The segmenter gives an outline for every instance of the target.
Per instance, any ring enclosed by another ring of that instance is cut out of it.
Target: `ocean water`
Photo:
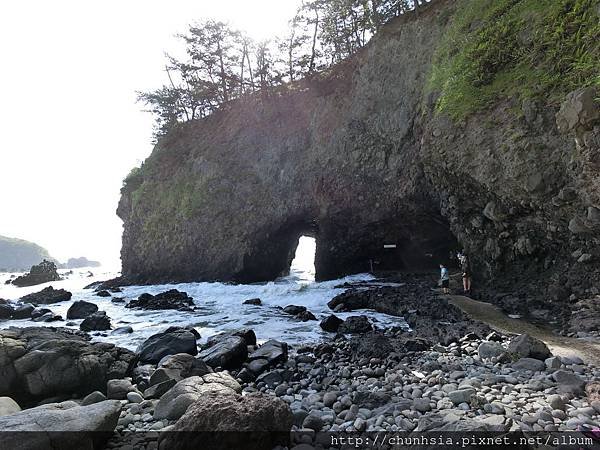
[[[30,287],[22,288],[3,284],[10,274],[0,273],[0,298],[14,300],[50,285],[56,289],[63,288],[73,293],[72,300],[51,305],[40,305],[65,318],[67,310],[74,300],[85,300],[94,303],[111,318],[113,328],[131,325],[134,333],[114,335],[110,331],[90,333],[94,340],[110,342],[133,350],[148,337],[171,326],[192,326],[201,334],[203,342],[215,334],[240,328],[252,328],[255,332],[259,343],[271,339],[283,340],[291,345],[316,342],[332,337],[320,329],[318,321],[300,322],[278,309],[292,304],[305,306],[320,320],[333,312],[327,306],[327,302],[345,290],[335,287],[343,283],[373,280],[370,274],[355,275],[336,280],[321,282],[314,282],[314,268],[299,248],[289,275],[268,283],[245,285],[236,285],[220,283],[186,283],[180,284],[124,287],[122,293],[112,295],[128,300],[136,298],[144,292],[156,294],[172,288],[187,292],[194,300],[196,307],[195,312],[183,312],[167,310],[151,311],[125,308],[124,303],[112,303],[110,298],[97,297],[92,290],[83,289],[87,284],[116,277],[118,272],[101,268],[75,270],[63,280]],[[366,310],[335,314],[342,319],[352,315],[367,315],[376,327],[407,326],[402,318]],[[0,320],[0,328],[34,326],[65,326],[66,322],[39,323],[27,320]],[[262,306],[242,305],[243,301],[252,298],[261,298]],[[73,320],[74,325],[68,327],[77,330],[82,320]],[[89,271],[94,274],[90,278]]]

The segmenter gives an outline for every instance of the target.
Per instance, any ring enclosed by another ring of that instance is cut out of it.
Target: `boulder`
[[[81,405],[84,406],[90,405],[92,404],[101,402],[107,400],[107,398],[102,392],[98,391],[94,391],[86,396],[86,397],[82,399]]]
[[[133,328],[130,326],[122,326],[112,330],[111,335],[122,335],[129,334],[133,333]]]
[[[29,273],[18,277],[13,280],[11,284],[21,287],[31,286],[48,282],[57,281],[61,280],[55,263],[44,259],[40,264],[32,266]]]
[[[157,363],[166,356],[181,353],[187,353],[195,356],[198,352],[196,342],[196,335],[190,330],[183,328],[169,328],[169,329],[151,336],[138,347],[136,351],[139,356],[140,363]]]
[[[512,364],[512,368],[516,370],[528,370],[534,372],[538,372],[543,371],[547,368],[545,362],[538,359],[530,358],[522,358]]]
[[[87,332],[90,331],[103,331],[111,329],[111,325],[110,318],[107,316],[105,311],[99,311],[85,318],[80,325],[80,329]]]
[[[107,298],[105,297],[111,297],[111,293],[109,291],[105,290],[100,290],[95,293],[96,296]]]
[[[256,336],[255,332],[251,329],[246,329],[244,328],[231,331],[227,331],[221,334],[216,335],[209,338],[205,348],[209,347],[230,336],[237,336],[243,338],[247,346],[255,346],[257,342]]]
[[[61,316],[54,313],[48,309],[43,308],[41,309],[36,309],[32,312],[31,319],[35,322],[46,322],[61,321],[63,320]]]
[[[149,399],[156,399],[160,398],[174,386],[178,382],[174,379],[171,379],[155,384],[144,390],[144,398]]]
[[[29,319],[35,309],[34,305],[29,304],[26,304],[18,306],[13,310],[12,319],[18,320],[25,319]]]
[[[250,354],[248,358],[251,361],[258,359],[266,359],[270,365],[275,365],[287,361],[288,355],[288,347],[287,343],[274,340],[269,340],[263,344],[260,348]]]
[[[227,372],[220,372],[218,373],[208,374],[201,377],[197,376],[187,378],[178,382],[161,397],[155,408],[154,415],[154,419],[164,419],[175,420],[180,418],[186,411],[189,406],[193,403],[209,393],[216,392],[221,394],[232,395],[241,392],[241,386]]]
[[[0,417],[13,414],[22,411],[20,407],[12,398],[8,397],[0,397]]]
[[[558,370],[553,372],[552,376],[558,385],[558,391],[561,393],[570,393],[576,395],[583,395],[586,382],[580,377],[574,373],[563,370]]]
[[[127,398],[127,394],[131,392],[137,391],[130,381],[126,379],[114,379],[108,381],[106,390],[108,399],[117,400],[123,400]]]
[[[249,299],[244,301],[243,303],[244,305],[248,305],[261,306],[262,304],[262,303],[261,299],[257,298],[252,298],[254,299]]]
[[[61,289],[57,290],[50,286],[36,293],[29,294],[21,297],[21,301],[26,303],[30,303],[34,305],[45,304],[51,304],[70,300],[72,295],[71,292]]]
[[[320,326],[324,331],[337,333],[336,332],[338,331],[339,327],[343,322],[343,320],[332,314],[325,318],[320,322]]]
[[[49,397],[75,394],[83,396],[96,390],[104,391],[108,380],[115,378],[123,378],[129,375],[135,360],[135,354],[129,351],[107,343],[91,343],[87,334],[63,328],[39,327],[0,329],[0,395],[9,395],[23,406]]]
[[[303,306],[291,305],[289,305],[283,308],[283,312],[287,314],[295,316],[307,310],[307,308]]]
[[[186,412],[172,428],[173,433],[166,433],[161,437],[159,449],[180,450],[191,448],[209,448],[213,450],[226,450],[240,448],[247,450],[259,450],[280,447],[291,447],[289,442],[293,416],[289,406],[283,400],[263,394],[239,395],[224,395],[217,393],[210,393],[203,396],[190,406]]]
[[[4,303],[0,303],[0,319],[10,319],[13,313],[13,308],[10,304]]]
[[[461,389],[452,391],[448,393],[448,397],[452,402],[453,404],[457,405],[461,403],[469,403],[476,392],[475,389],[469,388]]]
[[[139,308],[149,310],[172,310],[189,311],[193,310],[194,303],[192,298],[185,292],[184,292],[174,289],[154,295],[146,293],[139,296],[137,300],[130,301],[126,306],[128,308]]]
[[[295,316],[296,318],[297,319],[303,322],[312,321],[316,321],[317,319],[314,315],[314,314],[307,310],[300,313]]]
[[[67,312],[67,319],[83,319],[98,311],[98,306],[92,303],[81,300],[79,301],[75,301],[69,308]]]
[[[592,124],[600,118],[600,112],[596,102],[597,92],[595,88],[590,86],[572,92],[568,94],[559,111],[556,115],[556,122],[559,129],[562,133],[566,133],[572,131],[589,128]]]
[[[507,351],[521,358],[532,358],[544,361],[552,355],[545,343],[538,339],[537,339],[525,334],[514,337],[510,341]]]
[[[496,357],[498,357],[503,354],[506,350],[499,342],[491,341],[483,341],[478,347],[478,354],[481,359],[490,359]]]
[[[25,410],[8,416],[0,417],[0,430],[2,430],[2,448],[26,450],[51,449],[60,450],[87,449],[100,449],[104,447],[104,443],[112,436],[117,424],[121,409],[121,403],[117,401],[105,401],[84,406],[79,406],[73,402],[49,404]]]
[[[199,357],[208,365],[214,368],[219,367],[226,369],[234,369],[239,368],[248,357],[247,345],[244,339],[238,336],[226,336],[207,348],[200,352]]]
[[[170,355],[165,357],[158,362],[158,367],[171,371],[175,371],[181,379],[193,376],[202,376],[212,372],[212,369],[203,360],[186,353],[179,353],[181,354]]]
[[[350,316],[339,326],[338,331],[341,333],[349,333],[351,334],[364,333],[374,330],[371,324],[366,316]]]

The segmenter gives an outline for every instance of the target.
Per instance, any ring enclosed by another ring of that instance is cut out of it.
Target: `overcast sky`
[[[20,0],[0,2],[0,182],[0,234],[30,240],[47,248],[60,261],[73,256],[85,256],[108,263],[118,263],[122,225],[115,213],[123,178],[151,152],[152,119],[135,100],[137,90],[148,90],[158,87],[164,82],[164,51],[176,53],[181,44],[173,35],[185,31],[189,23],[206,18],[225,20],[259,40],[281,34],[301,0],[172,0],[166,1],[144,0]]]

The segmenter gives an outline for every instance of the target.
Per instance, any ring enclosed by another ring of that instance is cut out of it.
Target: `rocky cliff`
[[[118,213],[124,222],[122,257],[124,275],[132,281],[213,280],[258,281],[272,279],[287,269],[301,233],[317,237],[316,277],[325,279],[367,270],[371,259],[383,267],[418,268],[434,265],[458,244],[471,253],[479,279],[497,284],[527,279],[523,294],[530,285],[561,300],[572,296],[593,295],[598,276],[600,209],[600,115],[594,82],[599,76],[598,3],[590,0],[531,1],[438,0],[419,12],[391,21],[359,54],[319,76],[226,106],[210,117],[180,126],[160,141],[141,169],[125,181]],[[396,251],[382,248],[389,243],[398,245]]]

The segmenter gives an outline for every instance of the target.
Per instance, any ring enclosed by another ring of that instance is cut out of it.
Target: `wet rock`
[[[238,336],[227,336],[206,349],[202,350],[198,356],[208,365],[214,368],[219,367],[226,369],[233,369],[241,367],[241,366],[248,356],[248,352],[246,343],[244,339]]]
[[[288,357],[288,347],[287,343],[274,340],[269,340],[262,345],[259,349],[250,354],[248,358],[250,361],[258,359],[266,359],[270,365],[275,365],[286,361]]]
[[[241,386],[228,374],[224,372],[204,375],[203,377],[193,377],[187,378],[179,382],[163,395],[157,404],[154,413],[154,419],[164,419],[177,420],[184,414],[189,406],[209,393],[217,393],[231,395],[241,392]]]
[[[69,308],[67,312],[67,319],[83,319],[98,311],[98,306],[92,303],[81,300],[82,301],[75,301]]]
[[[40,264],[32,266],[29,273],[18,277],[13,280],[11,284],[21,287],[31,286],[48,282],[57,281],[61,279],[57,271],[57,268],[55,262],[44,260]]]
[[[163,435],[160,442],[160,449],[180,450],[190,448],[209,448],[215,450],[227,450],[238,448],[253,450],[271,449],[280,446],[289,446],[289,433],[292,426],[293,416],[289,406],[280,399],[261,394],[252,394],[247,396],[215,394],[211,393],[204,396],[194,403],[172,428],[174,432]]]
[[[543,361],[552,356],[552,355],[546,344],[541,341],[526,334],[524,334],[516,337],[511,340],[508,346],[508,352],[516,355],[522,358],[533,358]]]
[[[198,353],[196,341],[196,337],[191,330],[183,328],[173,328],[173,327],[151,336],[138,347],[136,351],[139,356],[140,363],[157,363],[166,356],[181,353],[187,353],[194,356]]]
[[[244,305],[248,305],[261,306],[262,304],[262,303],[261,299],[257,298],[253,298],[255,299],[249,299],[244,301],[243,303]]]
[[[210,337],[207,342],[206,347],[209,347],[230,336],[235,336],[243,338],[247,346],[255,346],[257,342],[255,333],[252,329],[246,328],[239,329],[230,331],[217,335]]]
[[[10,319],[13,313],[13,307],[10,305],[6,303],[0,303],[0,319]]]
[[[112,330],[111,335],[122,335],[129,334],[133,333],[133,328],[130,326],[122,326]]]
[[[95,293],[96,297],[97,296],[105,298],[110,297],[111,297],[111,293],[107,290],[100,290]]]
[[[0,417],[0,428],[2,432],[2,447],[8,449],[85,449],[102,448],[104,443],[111,437],[117,425],[121,408],[120,401],[104,401],[84,406],[79,406],[73,402],[58,403],[45,405],[25,410],[8,416]]]
[[[287,314],[295,316],[307,310],[307,308],[303,306],[291,305],[289,305],[285,307],[284,306],[283,311]]]
[[[30,303],[35,305],[44,304],[51,304],[70,300],[72,295],[71,293],[63,289],[55,290],[51,285],[38,292],[23,296],[20,300],[26,303]]]
[[[334,332],[334,333],[338,331],[339,327],[343,322],[343,320],[334,315],[329,315],[329,316],[323,319],[320,323],[320,327],[325,331],[330,332]]]
[[[193,299],[185,292],[184,292],[174,289],[154,295],[146,293],[139,296],[137,300],[130,301],[126,306],[128,308],[139,308],[149,310],[169,310],[192,311],[194,304]]]
[[[13,414],[22,411],[20,407],[12,398],[8,397],[0,397],[0,417]]]
[[[370,322],[366,316],[350,316],[339,326],[338,331],[341,333],[346,333],[353,334],[364,333],[374,330]]]
[[[47,309],[43,308],[41,309],[37,309],[32,312],[31,319],[35,322],[48,322],[61,321],[63,320],[61,316],[54,313]]]
[[[59,329],[46,327],[0,329],[0,365],[2,372],[0,379],[0,395],[10,395],[22,405],[54,396],[78,394],[85,395],[95,390],[105,390],[108,379],[115,378],[124,378],[130,374],[136,356],[131,352],[108,343],[90,342],[88,336],[80,332],[67,329]]]
[[[31,315],[35,309],[34,305],[29,304],[26,304],[18,306],[13,310],[12,316],[12,319],[18,320],[27,319],[31,317]]]
[[[317,318],[314,315],[314,314],[309,311],[303,311],[295,316],[296,318],[297,319],[303,322],[311,321],[315,320],[316,322]]]
[[[107,316],[105,311],[99,311],[85,318],[80,325],[80,329],[83,331],[103,331],[111,329],[111,325],[110,318]]]

